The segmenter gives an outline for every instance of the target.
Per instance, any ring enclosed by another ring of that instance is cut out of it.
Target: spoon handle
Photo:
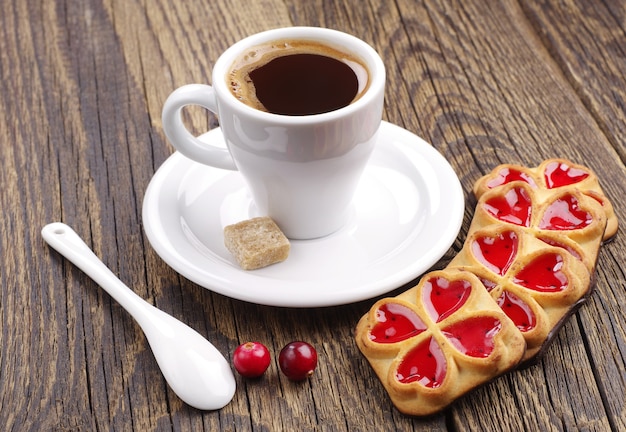
[[[115,276],[70,227],[62,223],[51,223],[42,228],[42,235],[45,241],[94,280],[136,319],[146,335],[155,357],[168,384],[181,399],[190,405],[199,409],[212,410],[224,407],[234,397],[236,382],[226,358],[207,340],[198,333],[178,320],[143,300]]]
[[[65,224],[57,222],[46,225],[42,230],[42,236],[47,243],[75,265],[96,282],[141,324],[146,317],[146,307],[153,308],[152,306],[136,294],[115,275],[93,252],[73,229]]]

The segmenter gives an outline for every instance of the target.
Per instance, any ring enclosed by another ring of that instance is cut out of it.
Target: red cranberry
[[[259,377],[268,369],[270,362],[270,354],[266,346],[258,342],[247,342],[237,347],[233,354],[233,364],[238,373],[247,378],[254,378]]]
[[[282,372],[286,375],[288,379],[296,381],[305,379],[309,377],[313,374],[317,364],[317,352],[313,346],[303,341],[294,341],[285,346],[281,351],[279,355],[279,365]]]

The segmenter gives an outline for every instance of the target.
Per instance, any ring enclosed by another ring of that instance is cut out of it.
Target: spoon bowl
[[[185,402],[193,407],[204,410],[213,410],[222,408],[232,400],[236,387],[234,375],[226,358],[207,340],[197,332],[173,317],[151,305],[137,295],[114,275],[108,267],[97,257],[71,227],[57,222],[46,225],[42,230],[42,236],[47,243],[89,276],[114,298],[138,323],[144,332],[158,364],[167,382],[174,392]]]

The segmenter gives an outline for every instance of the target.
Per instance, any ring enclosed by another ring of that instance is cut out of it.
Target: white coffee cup
[[[333,233],[345,224],[352,199],[360,178],[375,145],[377,132],[381,122],[384,98],[385,70],[382,60],[372,47],[354,36],[330,29],[310,27],[291,27],[270,30],[247,37],[228,48],[215,63],[212,74],[212,85],[192,84],[178,88],[166,100],[162,114],[163,128],[168,139],[183,155],[197,162],[222,169],[239,170],[248,187],[259,214],[270,216],[290,239],[312,239]],[[251,47],[282,40],[296,40],[317,41],[356,57],[366,66],[369,76],[369,87],[356,101],[342,108],[319,114],[291,116],[271,113],[253,108],[238,100],[230,90],[228,77],[233,62]],[[190,133],[183,123],[180,110],[187,105],[199,105],[217,114],[227,148],[204,143]]]

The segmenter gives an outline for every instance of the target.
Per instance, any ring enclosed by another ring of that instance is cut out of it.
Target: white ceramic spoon
[[[144,331],[156,359],[168,384],[183,401],[196,408],[206,410],[220,409],[231,401],[236,388],[235,379],[229,364],[223,355],[208,341],[198,333],[186,325],[143,300],[118,279],[70,227],[62,223],[51,223],[42,228],[42,235],[46,242],[93,279],[130,313]]]

